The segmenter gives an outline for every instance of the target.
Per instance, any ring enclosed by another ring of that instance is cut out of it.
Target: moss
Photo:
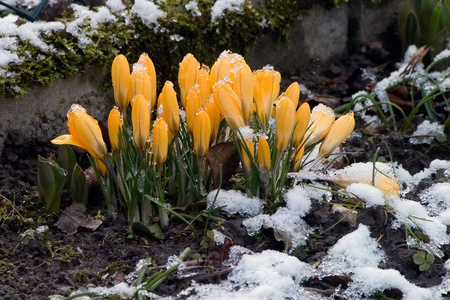
[[[13,264],[11,263],[9,263],[3,260],[0,260],[0,277],[7,278],[13,278],[12,274],[12,270]]]
[[[73,281],[75,282],[84,284],[92,280],[101,280],[103,276],[116,273],[124,272],[131,269],[131,268],[126,261],[120,260],[113,263],[105,268],[101,269],[97,271],[94,271],[88,268],[87,269],[79,270],[73,275]]]
[[[185,6],[190,0],[169,0],[160,2],[160,8],[167,13],[167,17],[160,20],[159,29],[152,28],[144,24],[140,18],[132,16],[129,24],[125,21],[124,17],[117,15],[118,21],[100,24],[97,30],[92,30],[87,19],[80,28],[94,41],[82,49],[77,38],[64,30],[42,35],[43,41],[57,49],[57,53],[46,52],[26,41],[20,41],[18,54],[24,62],[9,64],[3,68],[9,76],[0,76],[0,97],[22,96],[30,86],[41,85],[48,85],[58,78],[64,78],[70,75],[83,73],[89,65],[110,65],[113,59],[119,52],[126,55],[131,63],[136,61],[142,52],[147,52],[154,61],[158,77],[177,82],[178,64],[186,53],[192,52],[198,60],[210,66],[220,53],[226,49],[242,54],[262,33],[271,33],[285,41],[291,25],[305,11],[319,4],[329,8],[349,0],[306,0],[302,1],[288,0],[266,0],[263,6],[255,8],[247,1],[242,12],[225,11],[224,16],[217,22],[211,22],[211,9],[215,1],[209,0],[197,1],[201,16],[197,16],[186,10]],[[73,11],[68,8],[61,22],[69,22],[74,19]],[[184,38],[180,42],[170,38],[175,34]],[[105,89],[111,89],[110,79],[102,85]],[[164,84],[162,79],[158,84]],[[109,78],[108,73],[105,78]]]

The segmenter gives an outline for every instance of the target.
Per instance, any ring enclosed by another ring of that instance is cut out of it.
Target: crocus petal
[[[213,86],[213,93],[214,101],[217,103],[221,113],[229,125],[232,129],[236,130],[244,125],[244,123],[240,101],[237,95],[227,83],[223,81],[220,81]]]
[[[197,85],[195,85],[190,88],[187,98],[186,109],[186,123],[188,131],[188,132],[192,134],[193,132],[194,125],[194,121],[199,110],[201,106],[200,91]]]
[[[200,67],[200,63],[197,60],[193,55],[189,53],[185,56],[180,64],[178,76],[178,80],[180,91],[180,96],[183,107],[186,107],[187,96],[190,88],[196,83]],[[170,125],[168,122],[169,127],[170,129]]]
[[[150,82],[151,96],[149,100],[150,100],[150,109],[152,109],[156,103],[157,97],[157,88],[156,83],[157,85],[156,78],[156,71],[154,65],[152,61],[146,53],[142,53],[138,61],[138,64],[144,65],[150,78]]]
[[[160,95],[160,101],[163,106],[164,114],[164,118],[169,128],[173,135],[174,135],[178,132],[180,125],[179,109],[177,99],[176,93],[173,86],[173,83],[167,80],[164,86]],[[183,104],[186,105],[186,103]]]
[[[168,151],[168,143],[169,139],[168,134],[168,125],[163,118],[160,118],[155,121],[153,129],[153,154],[154,162],[159,165],[164,164],[167,159]]]
[[[233,89],[241,101],[242,111],[243,116],[245,125],[248,125],[251,119],[253,112],[253,91],[254,93],[253,84],[253,75],[251,70],[249,66],[245,63],[238,64],[236,68],[232,71]]]
[[[271,168],[270,152],[270,148],[268,143],[265,137],[260,137],[258,144],[258,148],[257,152],[258,158],[258,163],[260,170],[268,172]]]
[[[208,115],[205,111],[200,111],[195,118],[193,130],[194,150],[198,157],[203,158],[207,153],[209,149],[209,145],[211,133],[211,124],[210,119]]]
[[[149,138],[150,130],[150,118],[151,118],[148,101],[143,95],[138,95],[133,99],[132,112],[133,139],[136,146],[141,152],[144,150],[146,143]]]
[[[127,107],[129,102],[129,97],[130,75],[130,69],[128,61],[124,55],[119,55],[115,57],[113,62],[111,72],[112,80],[114,91],[114,99],[116,104],[120,109],[122,113],[125,113]]]
[[[349,112],[349,113],[341,117],[334,122],[329,131],[327,135],[321,144],[319,151],[321,156],[326,157],[332,153],[353,131],[355,126],[355,122],[353,112]]]
[[[119,152],[120,148],[119,137],[119,133],[122,128],[123,123],[122,116],[119,111],[117,107],[114,107],[110,112],[109,116],[108,117],[108,131],[111,147],[114,151]]]
[[[277,151],[282,152],[286,149],[289,144],[293,131],[295,123],[295,109],[292,102],[288,97],[282,96],[276,111],[276,123],[275,144]]]
[[[293,147],[297,147],[300,143],[305,135],[306,132],[310,121],[310,117],[311,113],[309,104],[305,101],[298,109],[295,116],[295,120],[296,124],[293,135]]]

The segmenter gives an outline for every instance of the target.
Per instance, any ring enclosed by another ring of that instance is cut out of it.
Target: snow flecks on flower
[[[392,228],[397,229],[404,224],[412,228],[419,228],[429,237],[431,242],[438,246],[450,243],[450,237],[447,233],[447,226],[442,223],[438,218],[430,216],[424,206],[417,202],[409,200],[392,197],[389,201],[395,212],[395,216],[396,220],[392,223]]]
[[[298,285],[305,280],[313,276],[313,270],[311,266],[300,261],[296,258],[283,253],[271,250],[267,250],[260,253],[248,254],[244,255],[238,264],[229,275],[227,280],[218,285],[210,284],[195,284],[194,287],[195,294],[187,299],[303,299],[307,300],[314,299],[324,299],[318,294],[307,291]]]
[[[416,130],[413,134],[413,136],[409,140],[411,144],[431,144],[437,135],[445,135],[444,130],[444,125],[440,124],[437,122],[431,122],[428,120],[426,120],[422,122],[422,123],[418,125]]]
[[[148,26],[154,25],[158,25],[158,19],[166,17],[166,13],[159,8],[156,4],[151,1],[145,0],[136,0],[131,10],[131,11],[139,17],[140,17],[144,24]]]
[[[386,256],[384,252],[380,247],[374,238],[371,237],[369,229],[366,225],[360,224],[358,229],[344,236],[328,251],[328,255],[324,258],[322,263],[319,265],[318,270],[321,276],[326,276],[340,274],[345,274],[353,271],[361,267],[371,267],[376,268],[382,262],[386,260]]]
[[[195,16],[200,17],[202,14],[198,7],[198,5],[197,1],[193,1],[195,0],[188,2],[185,6],[186,10],[191,11],[194,15]]]
[[[214,3],[214,4],[211,9],[211,22],[215,22],[219,19],[223,17],[224,15],[225,10],[235,12],[239,12],[237,13],[243,12],[243,6],[245,2],[245,0],[219,0]]]
[[[354,183],[349,185],[346,189],[347,192],[352,194],[360,198],[365,201],[366,207],[371,207],[375,206],[384,205],[384,197],[383,192],[379,189],[371,185],[364,183]]]
[[[207,206],[209,210],[212,206],[217,207],[224,206],[223,211],[230,215],[235,215],[237,214],[245,216],[255,216],[261,213],[263,208],[263,204],[261,199],[255,197],[251,198],[239,191],[233,190],[220,190],[218,194],[216,189],[207,195]]]
[[[385,270],[376,268],[377,267],[366,266],[354,270],[354,274],[352,277],[352,281],[343,295],[345,299],[361,299],[368,295],[371,295],[378,291],[382,291],[386,289],[399,289],[403,294],[402,299],[409,300],[436,300],[442,298],[428,289],[419,287],[411,283],[402,275],[397,270],[389,269]]]

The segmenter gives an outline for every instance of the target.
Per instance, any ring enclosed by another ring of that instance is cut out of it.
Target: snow
[[[448,48],[446,49],[445,49],[435,56],[433,60],[434,62],[441,61],[439,60],[450,58],[450,49]]]
[[[215,22],[219,19],[223,17],[224,15],[225,10],[236,12],[238,13],[243,12],[243,5],[245,2],[245,0],[219,0],[214,3],[214,4],[211,9],[211,22]]]
[[[237,214],[245,216],[254,216],[259,214],[262,212],[263,206],[262,200],[256,197],[251,198],[239,191],[233,190],[220,190],[218,194],[215,202],[214,207],[224,206],[223,211],[230,215],[235,215]],[[208,210],[212,206],[218,190],[214,190],[207,195],[207,204]]]
[[[375,239],[371,237],[369,229],[366,225],[360,224],[358,229],[342,237],[329,251],[327,256],[323,260],[318,269],[322,276],[326,276],[340,274],[346,274],[354,271],[360,267],[372,267],[376,268],[382,262],[386,260],[386,256],[384,252],[378,244]]]
[[[360,198],[365,201],[366,205],[366,207],[371,207],[380,205],[384,205],[384,198],[383,192],[379,189],[371,185],[363,183],[354,183],[349,185],[346,189],[347,192],[352,194]]]
[[[200,17],[202,14],[198,7],[198,3],[195,1],[189,1],[185,6],[186,10],[191,11],[194,15],[195,16]]]
[[[397,270],[389,269],[384,270],[369,266],[354,269],[354,274],[352,277],[352,281],[343,295],[345,299],[360,299],[364,298],[363,296],[371,295],[377,291],[382,291],[386,289],[392,289],[396,288],[402,291],[403,295],[402,299],[407,300],[428,300],[441,299],[441,297],[427,289],[419,287],[411,283],[402,275]]]
[[[166,17],[166,13],[163,11],[159,9],[159,8],[154,2],[146,0],[136,0],[131,10],[133,13],[140,17],[144,24],[148,26],[154,25],[158,25],[158,19]]]
[[[419,194],[419,198],[423,204],[426,204],[426,208],[428,212],[431,216],[437,216],[441,213],[450,209],[450,182],[442,182],[440,183],[436,183]]]
[[[284,196],[286,203],[287,208],[292,212],[298,214],[298,216],[303,217],[308,213],[311,207],[311,201],[305,189],[301,185],[297,185],[286,193]]]
[[[190,296],[188,299],[266,299],[322,299],[319,294],[312,293],[305,290],[299,286],[301,282],[313,276],[313,269],[310,265],[300,261],[296,258],[292,256],[272,250],[267,250],[260,253],[246,254],[244,255],[237,266],[232,270],[227,279],[219,284],[193,284],[195,294]]]
[[[121,11],[126,9],[126,7],[122,1],[123,0],[107,0],[105,5],[111,9],[111,11],[116,12]]]
[[[413,136],[409,140],[411,144],[431,144],[435,138],[435,136],[441,135],[445,135],[444,130],[444,125],[442,125],[437,122],[430,122],[429,120],[425,120],[425,121],[418,125],[416,130],[413,134]]]

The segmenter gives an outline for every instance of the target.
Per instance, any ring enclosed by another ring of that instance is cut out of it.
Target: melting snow
[[[211,9],[211,22],[216,22],[218,19],[223,18],[224,12],[226,10],[230,11],[239,12],[237,13],[243,12],[243,5],[245,2],[245,0],[219,0],[214,3],[214,4]]]
[[[362,183],[354,183],[349,185],[346,189],[346,191],[360,198],[365,201],[366,205],[366,207],[371,207],[380,205],[384,205],[384,196],[382,191],[374,186],[368,184]]]
[[[261,213],[263,208],[263,204],[261,199],[255,197],[251,198],[239,191],[233,190],[220,190],[218,194],[215,202],[214,207],[224,206],[223,211],[230,215],[241,214],[239,215],[253,216],[257,215]],[[212,206],[218,190],[214,190],[207,195],[207,204],[208,210]]]
[[[164,11],[160,10],[158,6],[154,3],[152,1],[144,0],[136,0],[131,10],[132,12],[141,18],[144,23],[148,26],[153,25],[158,25],[158,19],[166,17],[166,13]]]
[[[444,130],[444,125],[442,125],[436,122],[430,122],[429,120],[425,120],[425,121],[418,125],[416,130],[413,134],[413,137],[410,138],[410,143],[415,144],[431,144],[437,135],[445,135]]]

